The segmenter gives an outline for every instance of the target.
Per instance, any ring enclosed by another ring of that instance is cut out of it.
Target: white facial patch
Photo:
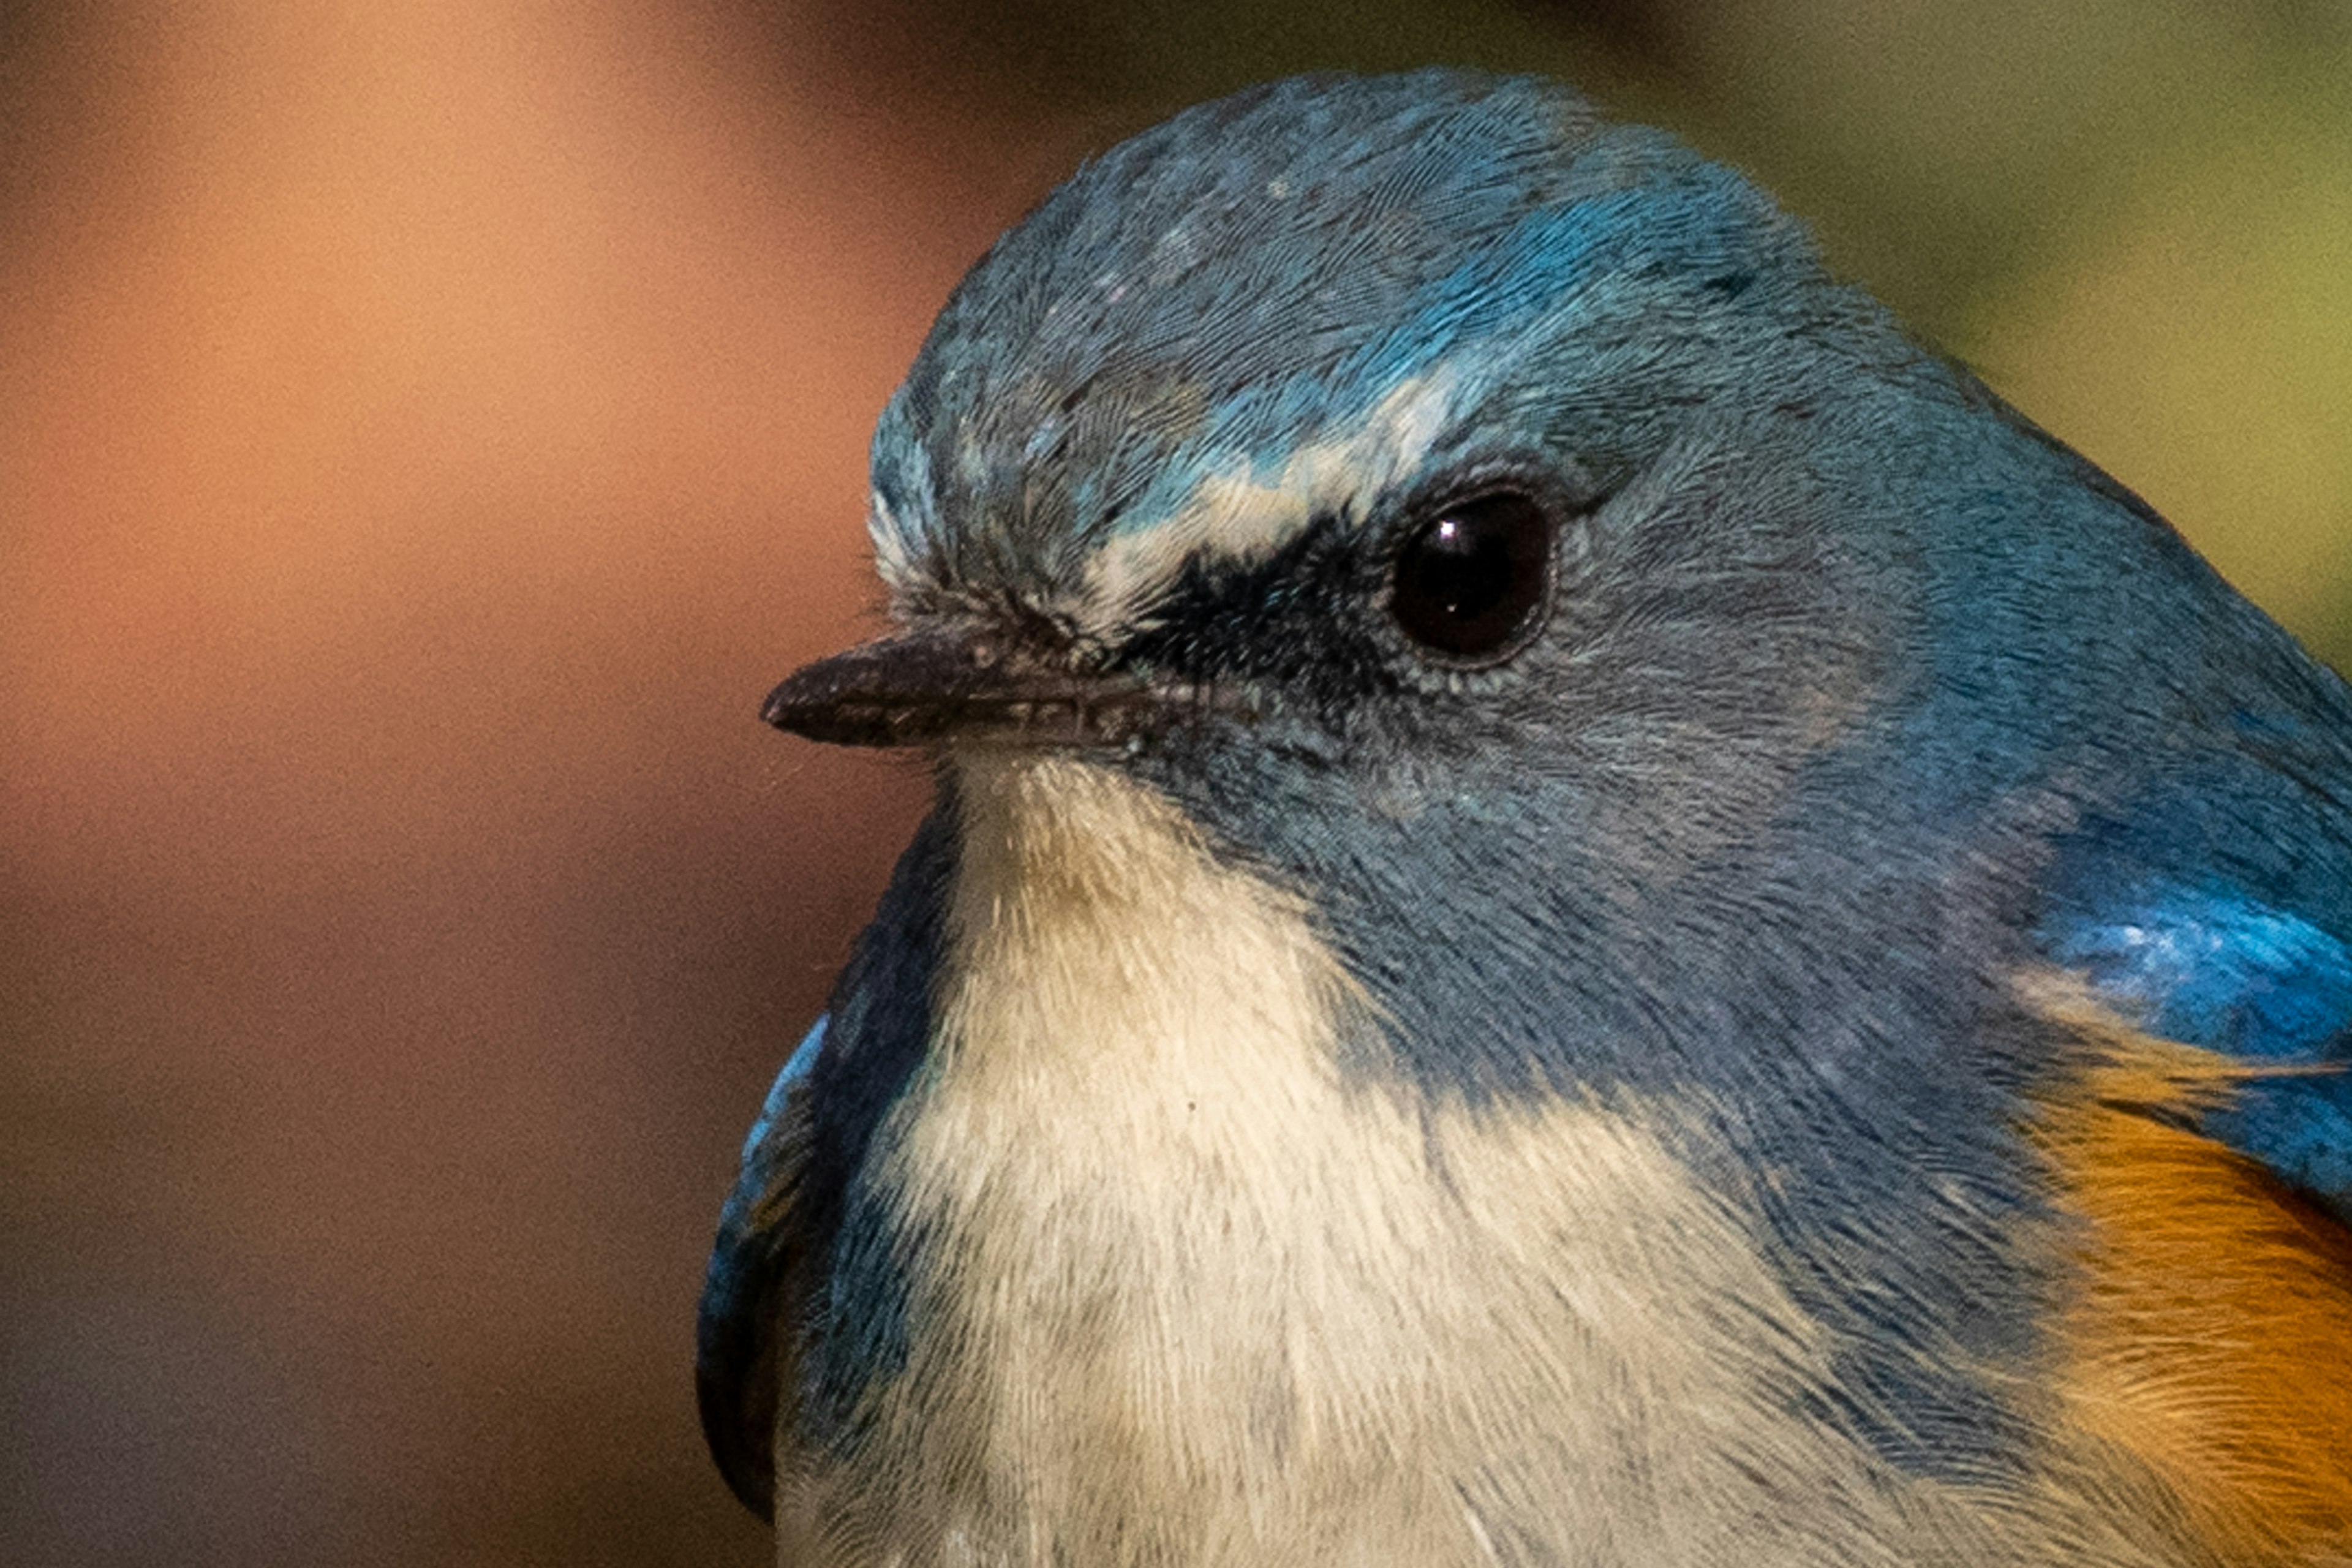
[[[1416,472],[1450,416],[1454,378],[1442,370],[1406,379],[1350,427],[1297,444],[1269,476],[1244,456],[1202,479],[1163,521],[1111,537],[1088,562],[1082,590],[1065,609],[1082,634],[1103,637],[1134,625],[1195,560],[1246,566],[1267,559],[1317,520],[1400,482]]]
[[[868,491],[867,531],[873,551],[877,574],[895,598],[909,594],[917,576],[915,563],[908,552],[909,523],[899,516],[878,487]],[[928,470],[919,470],[928,487]]]
[[[2078,1533],[2064,1554],[2019,1510],[1904,1476],[1799,1410],[1831,1377],[1826,1335],[1792,1300],[1730,1205],[1704,1191],[1641,1117],[1568,1094],[1479,1104],[1340,1070],[1342,1041],[1373,1026],[1370,1006],[1294,897],[1219,860],[1171,803],[1113,772],[1059,756],[984,750],[959,759],[963,840],[931,1058],[876,1138],[910,1279],[906,1367],[867,1392],[865,1447],[838,1464],[788,1458],[777,1499],[781,1562],[831,1564],[1192,1564],[1250,1568],[1547,1563],[1774,1568],[1878,1563],[2141,1562]]]

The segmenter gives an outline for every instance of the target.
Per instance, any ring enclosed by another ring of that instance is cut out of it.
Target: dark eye
[[[1481,658],[1506,650],[1534,626],[1547,595],[1554,525],[1546,510],[1526,496],[1500,493],[1450,506],[1422,526],[1407,542],[1397,563],[1390,610],[1400,626],[1412,640],[1436,652],[1462,658]]]

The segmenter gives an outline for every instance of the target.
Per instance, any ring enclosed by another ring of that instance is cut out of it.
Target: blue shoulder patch
[[[755,1173],[761,1167],[771,1133],[782,1119],[795,1087],[809,1076],[824,1043],[830,1015],[821,1015],[786,1061],[768,1092],[760,1114],[746,1138],[740,1155],[743,1174],[722,1214],[722,1232],[729,1213],[745,1200],[747,1189],[752,1188]]]
[[[2244,1088],[2231,1105],[2206,1115],[2203,1131],[2252,1156],[2352,1222],[2352,945],[2305,920],[2233,892],[2160,887],[2132,901],[2125,914],[2066,924],[2049,931],[2051,955],[2079,971],[2155,1034],[2252,1062],[2315,1069],[2262,1079]]]

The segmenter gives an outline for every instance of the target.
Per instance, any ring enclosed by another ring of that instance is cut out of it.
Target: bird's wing
[[[826,1037],[828,1018],[821,1016],[781,1070],[744,1144],[738,1180],[724,1204],[700,1300],[698,1326],[697,1387],[702,1426],[712,1454],[734,1495],[764,1518],[771,1511],[776,1405],[782,1391],[778,1331],[785,1269],[805,1227],[794,1222],[812,1142],[808,1079]]]
[[[841,1299],[839,1247],[852,1186],[873,1135],[927,1052],[951,855],[951,801],[920,824],[833,993],[827,1011],[789,1058],[744,1146],[739,1178],[723,1208],[700,1304],[696,1369],[698,1399],[707,1441],[732,1491],[759,1516],[772,1518],[780,1402],[792,1397],[797,1416],[807,1416],[810,1397],[854,1400],[865,1335],[887,1331],[886,1315],[860,1298],[846,1349],[812,1305]]]
[[[2095,986],[2152,1033],[2236,1059],[2256,1070],[2227,1101],[2203,1113],[2200,1131],[2266,1166],[2282,1180],[2352,1224],[2352,942],[2312,920],[2228,886],[2159,885],[2142,888],[2069,921],[2053,933],[2052,956],[2087,975]]]

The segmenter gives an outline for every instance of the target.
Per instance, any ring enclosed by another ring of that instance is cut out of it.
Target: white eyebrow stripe
[[[875,486],[868,492],[867,531],[877,574],[893,595],[907,594],[919,580],[918,558],[908,550],[908,540],[914,531],[908,521],[899,516],[880,487]]]
[[[1083,636],[1108,638],[1129,627],[1174,584],[1190,562],[1205,559],[1245,566],[1266,560],[1305,531],[1317,518],[1345,511],[1349,502],[1391,489],[1418,471],[1453,413],[1456,377],[1439,369],[1407,378],[1345,432],[1326,434],[1292,449],[1270,478],[1244,453],[1200,480],[1160,522],[1118,533],[1095,552],[1076,593],[1061,607]]]

